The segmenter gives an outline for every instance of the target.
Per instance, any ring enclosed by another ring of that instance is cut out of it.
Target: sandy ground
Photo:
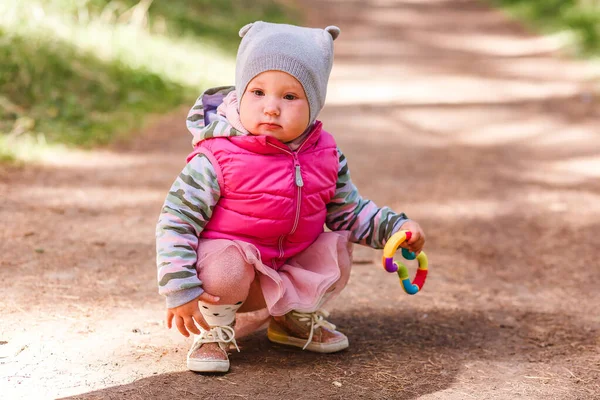
[[[184,163],[190,140],[183,124],[187,107],[161,118],[131,143],[104,150],[66,155],[22,168],[0,166],[0,285],[0,398],[146,399],[150,398],[297,399],[331,398],[398,399],[600,399],[600,129],[600,114],[590,66],[560,57],[556,41],[531,35],[499,13],[473,1],[332,1],[307,2],[310,26],[341,26],[327,106],[321,117],[348,157],[353,179],[365,197],[405,212],[425,227],[431,274],[423,292],[411,297],[403,293],[396,278],[381,269],[379,251],[357,247],[351,282],[332,308],[332,321],[350,337],[351,347],[340,354],[318,355],[269,344],[263,331],[240,341],[242,351],[231,355],[232,369],[227,375],[207,376],[186,371],[185,356],[190,340],[163,325],[164,304],[155,287],[154,226],[167,190]]]

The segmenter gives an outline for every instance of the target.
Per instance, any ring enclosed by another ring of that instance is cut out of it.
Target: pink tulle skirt
[[[350,274],[352,254],[352,244],[348,240],[349,232],[344,231],[322,233],[313,244],[297,255],[289,260],[277,271],[262,262],[257,247],[245,241],[216,239],[200,239],[198,247],[198,258],[197,269],[202,269],[205,263],[214,260],[213,256],[222,252],[230,246],[236,246],[248,264],[253,265],[258,276],[262,293],[267,309],[238,314],[235,331],[239,331],[238,337],[260,328],[270,315],[279,316],[293,310],[311,312],[323,306],[325,302],[335,298],[347,284]]]

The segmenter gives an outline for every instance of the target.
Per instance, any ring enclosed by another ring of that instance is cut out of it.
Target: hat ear
[[[335,40],[339,35],[341,31],[339,30],[341,29],[336,26],[329,26],[324,29],[324,30],[329,33],[332,37],[333,40]]]
[[[239,35],[242,39],[246,34],[249,30],[250,30],[254,23],[250,23],[242,27],[239,31]]]

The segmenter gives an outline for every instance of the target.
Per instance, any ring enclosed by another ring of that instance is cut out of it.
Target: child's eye
[[[257,96],[264,96],[264,92],[262,90],[256,89],[258,90],[253,90],[252,93]]]
[[[284,96],[284,99],[289,100],[295,100],[297,97],[296,96],[291,94],[288,94]]]

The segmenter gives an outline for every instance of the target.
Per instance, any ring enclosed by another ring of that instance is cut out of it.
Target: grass
[[[564,32],[570,36],[573,52],[577,55],[590,58],[600,56],[600,0],[490,0],[495,4],[506,9],[509,13],[535,29],[544,33]]]
[[[169,1],[133,0],[110,1],[106,0],[9,0],[0,4],[0,132],[0,161],[27,158],[25,148],[60,144],[90,147],[108,143],[140,126],[148,114],[164,112],[182,103],[191,102],[206,86],[232,84],[234,73],[234,57],[239,39],[237,32],[244,24],[260,19],[281,22],[294,22],[295,13],[270,0],[248,2],[232,0],[173,0]]]

